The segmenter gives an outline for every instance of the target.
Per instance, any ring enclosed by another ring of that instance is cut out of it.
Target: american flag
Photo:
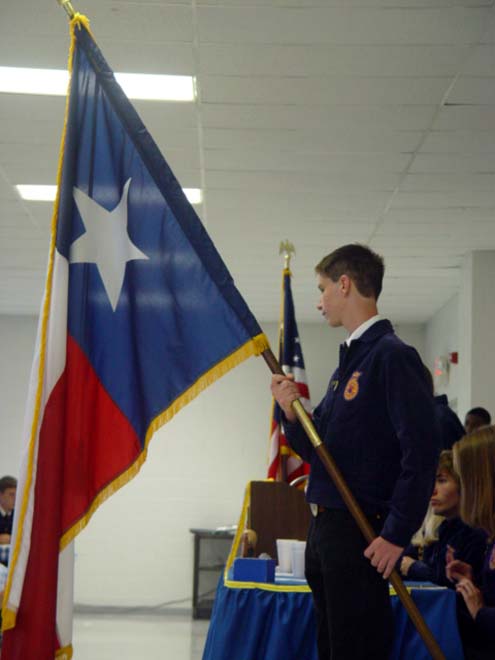
[[[311,413],[311,405],[302,350],[295,316],[295,312],[291,288],[291,271],[286,267],[283,272],[283,289],[279,331],[279,362],[285,374],[292,374],[300,392],[301,402],[308,413]],[[268,478],[290,482],[300,476],[309,474],[309,465],[302,460],[289,446],[284,433],[281,410],[277,402],[273,399],[269,446],[269,457]]]

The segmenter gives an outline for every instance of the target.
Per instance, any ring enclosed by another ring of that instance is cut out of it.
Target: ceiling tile
[[[199,33],[201,42],[220,43],[324,44],[443,44],[469,44],[477,41],[483,30],[484,22],[488,15],[488,9],[477,7],[472,8],[462,7],[431,8],[427,7],[379,8],[341,6],[335,7],[288,8],[259,6],[255,7],[199,7]]]
[[[468,45],[427,46],[387,45],[378,44],[374,45],[282,45],[239,43],[201,43],[199,52],[200,74],[213,75],[281,77],[294,76],[317,76],[382,77],[397,76],[408,77],[433,76],[442,77],[455,75],[470,50]]]
[[[418,173],[447,173],[451,172],[468,173],[488,173],[495,172],[495,152],[489,153],[426,153],[423,145],[423,151],[416,155],[410,171]],[[446,150],[449,147],[444,135],[440,142]],[[493,133],[487,137],[493,138]]]
[[[358,130],[399,130],[414,131],[426,129],[430,126],[436,110],[435,105],[375,105],[285,105],[275,104],[269,105],[230,103],[212,103],[202,102],[201,107],[202,122],[205,127],[220,128],[290,129],[297,128],[340,131]]]
[[[255,149],[223,150],[213,150],[205,149],[205,161],[207,170],[216,170],[220,169],[231,170],[267,170],[314,172],[312,171],[333,172],[355,172],[358,177],[376,169],[382,172],[401,172],[407,165],[411,155],[396,153],[376,153],[338,154],[298,153],[296,158],[288,159],[286,154],[278,150]]]
[[[449,79],[440,77],[436,78],[345,78],[335,77],[279,78],[220,76],[206,76],[202,77],[202,100],[208,103],[248,103],[252,104],[341,105],[401,105],[406,104],[417,105],[434,105],[440,103],[450,83]]]
[[[447,105],[440,110],[432,127],[435,130],[464,130],[493,131],[495,128],[495,114],[493,106],[487,105]]]
[[[464,173],[436,174],[409,174],[401,184],[401,191],[408,192],[440,192],[466,190],[467,191],[490,191],[495,190],[495,172],[491,173],[486,173],[468,174]]]
[[[388,267],[381,310],[396,321],[425,322],[459,290],[460,267],[466,252],[472,249],[495,249],[495,118],[494,107],[495,17],[492,0],[195,0],[85,0],[79,9],[87,14],[102,51],[115,70],[196,75],[199,98],[191,105],[136,101],[137,111],[183,186],[204,188],[205,204],[196,208],[251,307],[261,320],[278,320],[281,261],[277,250],[284,237],[296,243],[293,289],[297,299],[298,319],[317,322],[314,264],[326,253],[345,242],[367,242],[383,253]],[[52,204],[21,202],[11,184],[23,181],[52,183],[55,178],[65,99],[0,94],[0,313],[38,313],[46,265]],[[55,2],[51,10],[34,0],[3,4],[0,13],[0,65],[66,68],[68,46],[67,19]]]
[[[421,134],[416,131],[388,131],[384,129],[372,131],[366,128],[356,128],[343,131],[329,126],[326,131],[297,129],[286,129],[282,130],[270,129],[263,130],[257,129],[244,130],[228,129],[213,129],[209,128],[204,130],[204,145],[206,149],[247,148],[270,148],[282,150],[288,155],[292,152],[328,153],[377,152],[383,152],[385,145],[388,152],[412,152],[420,140]]]

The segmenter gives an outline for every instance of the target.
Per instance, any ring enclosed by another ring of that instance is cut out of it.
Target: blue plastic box
[[[233,566],[233,580],[238,581],[268,583],[273,583],[275,580],[275,569],[276,561],[272,559],[244,558],[235,558]]]

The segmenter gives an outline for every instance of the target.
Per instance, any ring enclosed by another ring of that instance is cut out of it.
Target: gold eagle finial
[[[287,240],[280,242],[279,254],[283,254],[284,258],[284,269],[290,269],[290,264],[291,256],[296,253],[295,248],[293,244]]]

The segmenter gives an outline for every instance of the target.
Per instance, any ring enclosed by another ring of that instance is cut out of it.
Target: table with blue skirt
[[[277,580],[275,584],[237,583],[223,575],[218,587],[203,656],[203,660],[287,660],[318,660],[316,644],[316,630],[311,593],[305,582],[297,581]],[[452,590],[410,583],[408,587],[414,600],[443,651],[447,660],[463,660],[462,647],[457,627],[456,610],[456,593]],[[395,620],[395,639],[392,660],[430,660],[430,656],[397,596],[392,593],[391,597]]]

